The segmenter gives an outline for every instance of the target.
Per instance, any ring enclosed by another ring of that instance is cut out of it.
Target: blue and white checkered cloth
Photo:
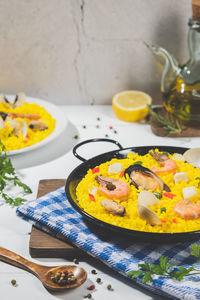
[[[190,255],[191,248],[190,247],[194,242],[188,242],[172,244],[159,244],[140,242],[135,242],[120,236],[119,233],[117,236],[109,232],[101,234],[101,231],[94,232],[94,226],[89,227],[82,217],[70,204],[65,196],[64,187],[62,187],[36,200],[28,202],[17,208],[17,214],[25,220],[33,224],[37,227],[47,232],[56,233],[63,239],[69,240],[75,245],[103,262],[113,269],[126,277],[129,271],[138,269],[138,263],[146,262],[153,263],[158,263],[161,256],[167,257],[170,261],[179,266],[189,267],[191,264],[195,264],[195,268],[200,269],[200,264],[195,262],[195,257]],[[186,277],[181,281],[155,275],[153,283],[142,284],[142,279],[135,280],[138,284],[158,294],[174,299],[200,299],[200,275]]]

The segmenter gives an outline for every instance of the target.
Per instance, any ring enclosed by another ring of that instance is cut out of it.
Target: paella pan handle
[[[80,160],[84,162],[86,161],[86,159],[82,157],[79,154],[78,155],[76,150],[81,146],[88,143],[97,142],[108,142],[113,143],[118,146],[121,151],[123,148],[120,143],[116,141],[111,139],[101,138],[95,138],[93,139],[86,140],[82,142],[81,142],[76,145],[75,146],[72,151],[74,155],[75,156]]]

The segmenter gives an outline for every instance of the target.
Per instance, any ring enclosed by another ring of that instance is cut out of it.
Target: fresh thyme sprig
[[[161,127],[167,131],[167,135],[177,133],[181,133],[182,129],[182,124],[180,120],[179,120],[175,117],[171,113],[167,112],[166,113],[164,116],[154,110],[153,109],[151,105],[148,105],[150,115],[154,118]]]
[[[143,283],[152,282],[153,282],[152,274],[153,275],[161,275],[169,278],[173,278],[179,281],[181,281],[184,277],[194,275],[200,274],[200,270],[196,269],[192,264],[192,266],[188,268],[175,266],[173,263],[168,262],[167,258],[163,256],[161,256],[159,263],[160,264],[150,264],[147,262],[140,264],[138,264],[139,270],[133,271],[131,271],[127,273],[128,277],[135,279],[136,279],[141,276]],[[191,245],[191,250],[190,254],[198,258],[198,262],[200,259],[200,246],[199,246],[195,244]]]
[[[22,188],[24,193],[32,193],[31,189],[26,184],[22,183],[16,174],[15,170],[12,164],[5,151],[5,147],[0,140],[0,145],[1,149],[0,154],[0,196],[4,199],[6,203],[10,204],[12,206],[17,206],[25,202],[26,200],[20,197],[18,197],[14,198],[9,196],[5,191],[5,190],[8,185],[8,183],[15,185],[13,186],[18,186]]]

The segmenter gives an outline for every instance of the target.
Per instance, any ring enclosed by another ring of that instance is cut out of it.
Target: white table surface
[[[199,138],[165,138],[156,136],[152,133],[149,125],[134,123],[126,123],[118,120],[114,115],[111,106],[60,106],[65,113],[68,120],[67,126],[62,134],[53,142],[34,151],[29,152],[11,157],[13,164],[17,170],[17,173],[24,183],[28,184],[32,188],[33,192],[27,199],[34,199],[36,196],[39,179],[66,178],[75,167],[80,164],[79,160],[73,156],[71,149],[76,143],[86,139],[105,137],[105,135],[120,142],[122,146],[127,147],[143,145],[169,145],[185,147],[195,147],[199,146]],[[100,265],[94,265],[85,261],[81,261],[80,264],[88,273],[88,277],[87,281],[84,285],[77,289],[65,292],[61,294],[49,293],[43,286],[38,279],[31,274],[22,270],[7,264],[0,262],[0,300],[27,299],[49,300],[63,299],[78,300],[83,298],[89,292],[86,287],[94,283],[97,289],[92,293],[95,300],[106,299],[113,300],[124,299],[128,300],[165,299],[149,292],[139,287],[133,283],[117,275],[111,270],[104,266]],[[69,263],[64,259],[34,259],[30,257],[29,250],[29,242],[31,225],[16,216],[15,209],[3,204],[0,208],[0,245],[14,251],[23,256],[35,262],[48,265],[57,265]],[[105,143],[94,143],[80,149],[79,154],[86,158],[89,158],[104,152],[117,149],[116,145]],[[96,276],[91,274],[91,270],[95,268],[104,283],[100,285],[96,284],[95,280]],[[107,290],[106,285],[110,284],[115,288],[113,292]],[[18,282],[18,287],[13,287],[11,283],[12,278]],[[78,139],[73,138],[78,134]]]

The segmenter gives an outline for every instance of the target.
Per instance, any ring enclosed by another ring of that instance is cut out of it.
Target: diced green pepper
[[[161,213],[166,212],[166,208],[165,207],[161,207],[163,208],[160,208],[160,211]]]
[[[137,164],[142,165],[142,161],[136,161],[133,165]]]
[[[156,192],[153,194],[159,199],[163,198],[162,197],[162,193]]]

